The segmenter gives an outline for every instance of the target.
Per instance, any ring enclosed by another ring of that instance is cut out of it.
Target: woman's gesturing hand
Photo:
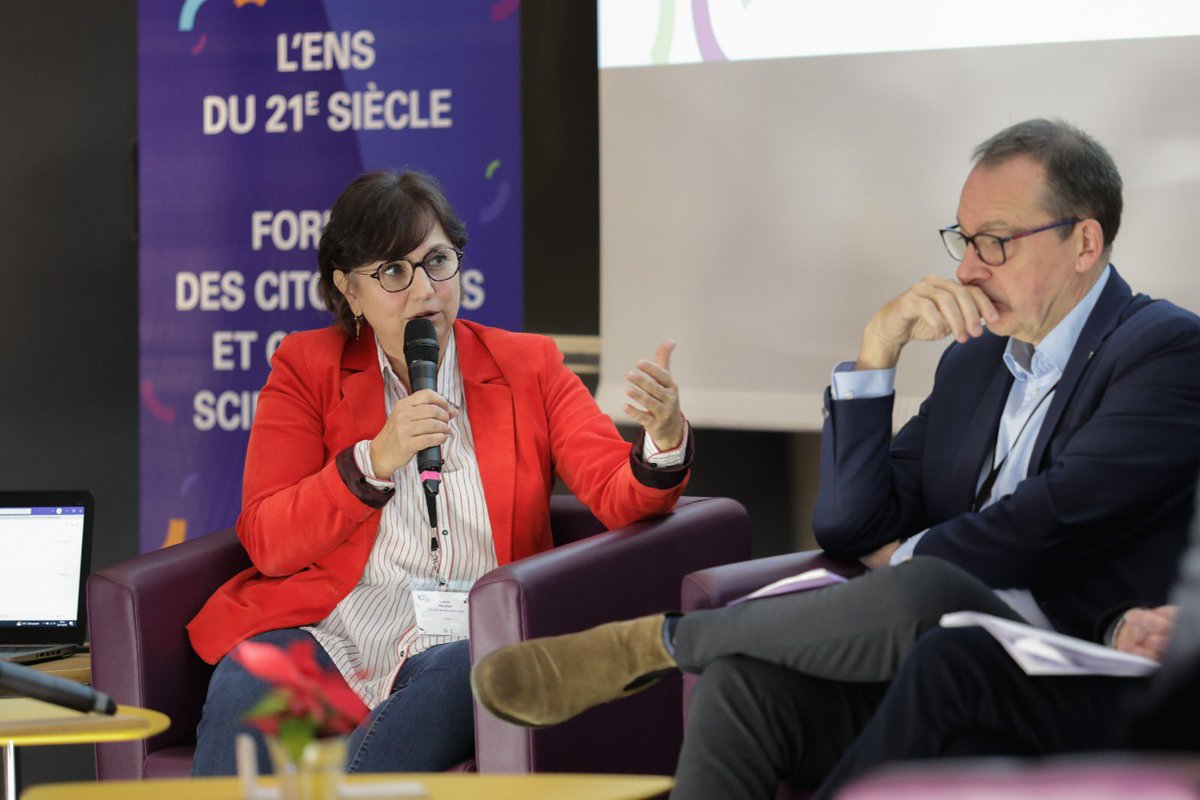
[[[639,359],[634,370],[626,374],[629,384],[625,392],[632,402],[624,405],[624,413],[643,427],[659,450],[674,450],[682,444],[684,432],[684,419],[679,406],[678,388],[671,375],[669,367],[671,355],[677,343],[667,339],[658,345],[653,362]]]

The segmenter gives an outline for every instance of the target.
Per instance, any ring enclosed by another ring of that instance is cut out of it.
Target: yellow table
[[[170,723],[167,716],[158,712],[135,707],[119,705],[117,714],[113,716],[79,712],[28,698],[7,697],[0,699],[0,745],[3,745],[5,758],[4,781],[4,797],[13,800],[17,797],[15,747],[29,745],[73,744],[131,740],[149,737],[167,729]]]
[[[383,775],[353,775],[346,778],[347,783],[362,785],[374,782],[415,782],[423,785],[430,800],[546,800],[553,798],[567,800],[633,800],[652,797],[668,792],[674,783],[672,778],[659,776],[625,775],[536,774],[532,775],[484,775],[464,773],[414,773]],[[242,800],[241,786],[236,778],[186,778],[180,779],[57,784],[46,784],[32,787],[21,800],[158,800],[167,796],[173,800]]]

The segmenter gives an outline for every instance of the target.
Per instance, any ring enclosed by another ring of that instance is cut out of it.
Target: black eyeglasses
[[[967,246],[971,245],[982,262],[990,266],[998,267],[1004,264],[1007,258],[1005,243],[1059,227],[1076,224],[1081,220],[1077,218],[1067,218],[1039,227],[1027,230],[1015,232],[1006,236],[998,236],[993,234],[979,233],[969,237],[963,234],[958,224],[939,230],[940,236],[949,255],[957,261],[962,261],[967,253]]]
[[[392,261],[383,263],[370,272],[355,272],[355,274],[376,279],[384,290],[393,293],[406,290],[411,285],[417,268],[423,269],[431,281],[440,282],[454,277],[460,269],[463,252],[456,248],[448,247],[434,250],[427,254],[423,260],[415,265],[405,260]]]

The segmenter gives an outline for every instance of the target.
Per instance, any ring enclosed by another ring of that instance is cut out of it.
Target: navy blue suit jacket
[[[933,390],[917,414],[891,439],[893,397],[832,401],[828,391],[821,454],[821,483],[813,521],[820,546],[834,554],[857,558],[891,541],[930,529],[914,552],[950,560],[994,588],[1028,588],[1058,631],[1097,641],[1118,613],[1136,605],[1155,606],[1164,603],[1186,541],[1200,459],[1200,318],[1165,301],[1134,294],[1114,269],[1073,350],[1034,446],[1027,475],[1011,494],[978,513],[971,511],[979,476],[994,444],[1002,412],[1013,378],[1001,360],[1008,339],[990,334],[947,348],[937,368]]]

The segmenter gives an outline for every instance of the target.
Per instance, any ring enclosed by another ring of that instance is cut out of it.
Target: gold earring
[[[359,315],[355,316],[355,339],[358,340],[360,334],[363,317],[363,315]]]

